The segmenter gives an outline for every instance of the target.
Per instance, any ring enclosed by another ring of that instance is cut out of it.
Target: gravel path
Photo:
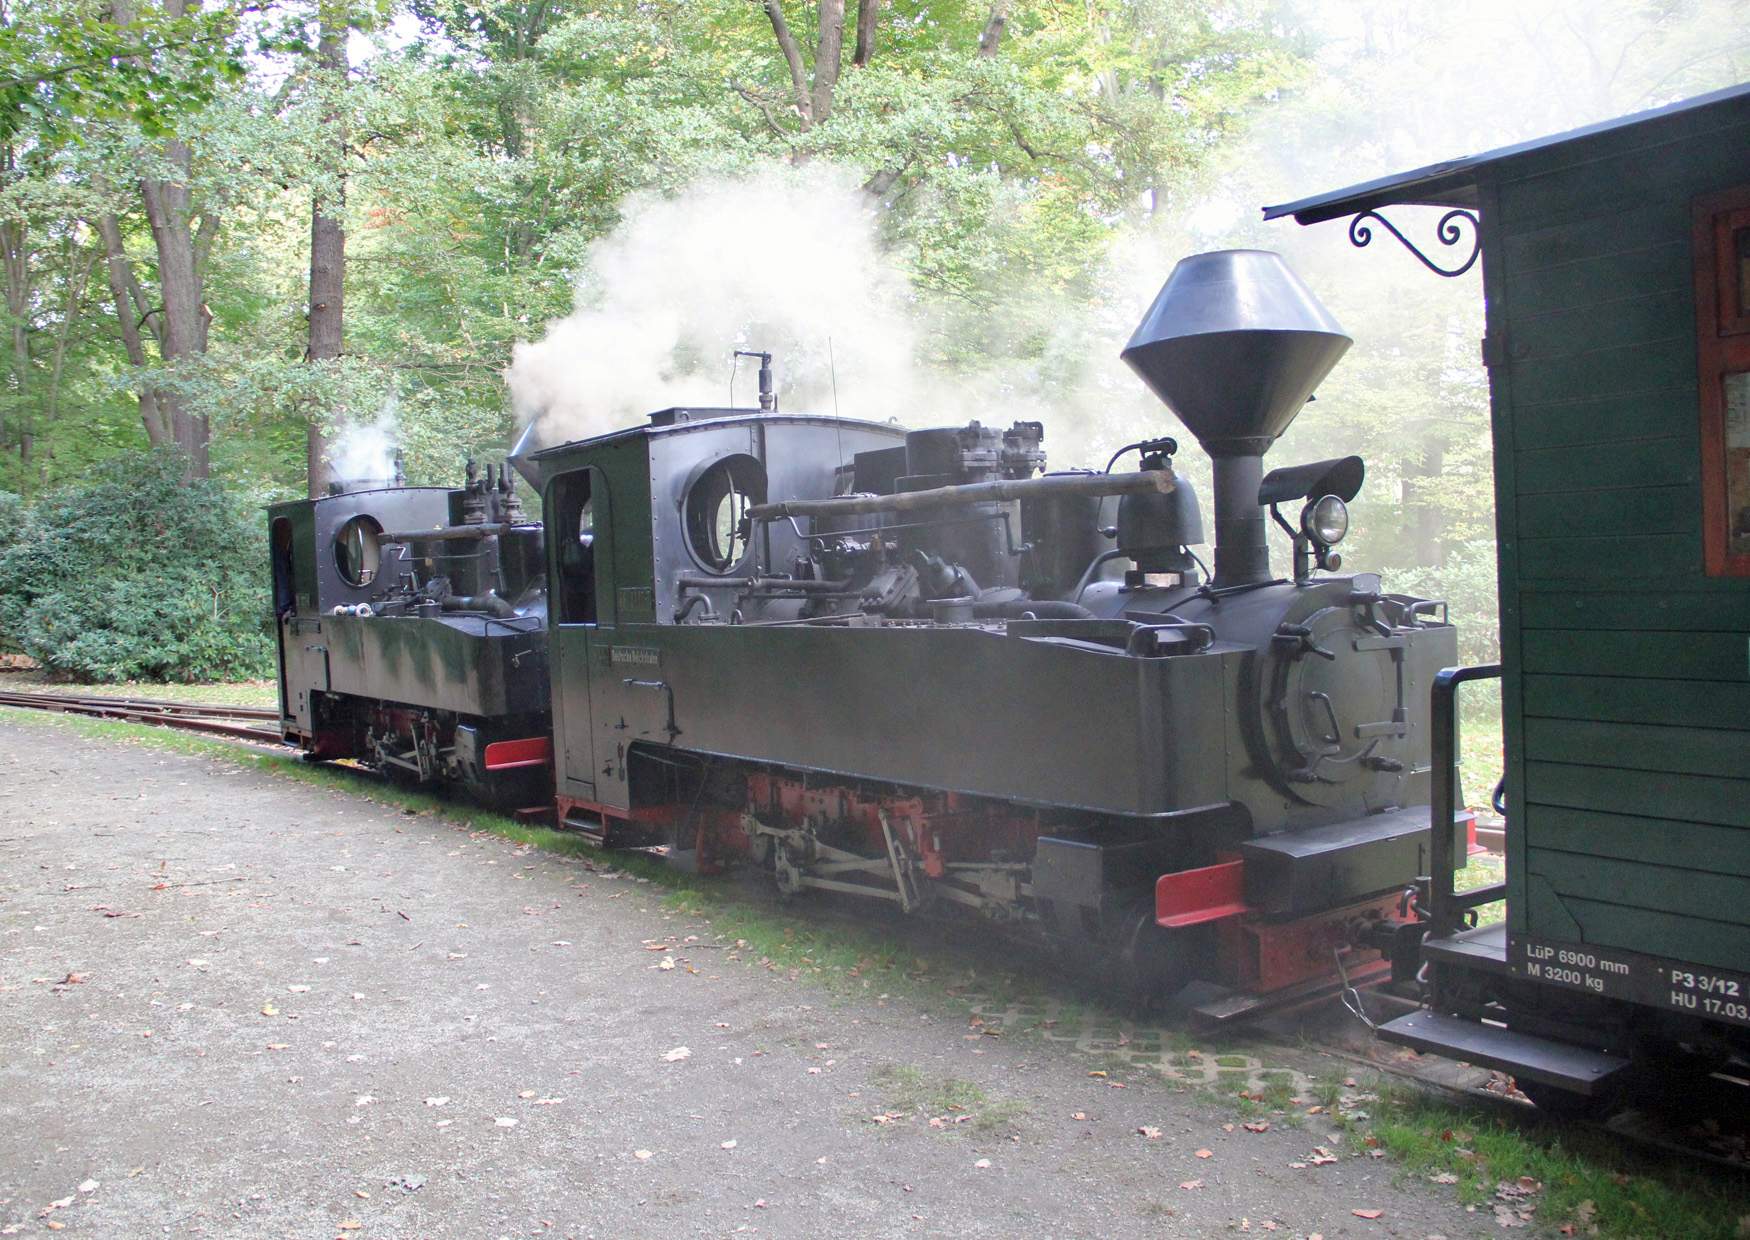
[[[950,1000],[848,999],[746,962],[703,921],[665,912],[659,888],[436,820],[221,762],[0,716],[0,1235],[396,1237],[599,1236],[1201,1236],[1248,1230],[1286,1236],[1475,1236],[1493,1231],[1440,1188],[1367,1156],[1292,1168],[1331,1136],[1317,1120],[1252,1134],[1221,1108],[1144,1080],[1116,1090],[1070,1050],[1035,1038],[979,1038]]]

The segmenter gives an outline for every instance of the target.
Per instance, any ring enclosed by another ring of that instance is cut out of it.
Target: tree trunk
[[[163,362],[168,366],[204,354],[211,315],[204,302],[204,292],[191,217],[193,212],[190,179],[192,153],[187,143],[174,138],[167,141],[161,154],[173,173],[166,179],[141,178],[140,189],[158,257],[161,310],[155,329]],[[185,395],[161,389],[156,396],[157,408],[174,442],[186,455],[188,480],[208,477],[210,428],[206,417],[193,412]],[[176,19],[199,7],[201,0],[163,0],[164,13]],[[133,0],[109,0],[113,21],[127,24],[135,14]],[[208,228],[207,218],[202,219],[203,233]]]
[[[319,192],[313,199],[312,216],[307,362],[317,365],[338,360],[343,352],[345,236],[341,213],[345,199],[345,134],[339,133],[336,170],[339,181],[332,202],[325,202]],[[345,50],[348,21],[342,5],[332,3],[323,5],[317,56],[319,69],[337,90],[343,85],[347,66]],[[307,479],[310,498],[325,494],[335,474],[328,458],[327,410],[313,410],[307,426]],[[324,119],[337,128],[341,125],[337,108]]]
[[[56,332],[52,351],[49,381],[44,406],[42,425],[51,429],[57,420],[59,395],[64,372],[66,350],[72,326],[83,309],[86,291],[97,256],[94,251],[73,253],[70,246],[67,258],[66,290],[67,294],[61,321]],[[44,480],[47,462],[45,458],[39,471],[39,483]]]
[[[853,66],[864,67],[869,64],[874,53],[878,18],[881,0],[859,0]]]
[[[10,321],[12,383],[9,394],[16,410],[14,429],[21,466],[28,466],[33,444],[32,423],[27,405],[30,382],[29,318],[32,298],[26,225],[22,222],[0,223],[0,257],[4,263],[6,308]],[[4,419],[0,417],[0,442],[4,442]]]
[[[990,16],[980,38],[977,53],[978,57],[988,59],[997,56],[1008,18],[1009,0],[997,0],[992,5]]]
[[[796,108],[805,130],[813,123],[812,102],[799,46],[787,23],[780,0],[763,0],[763,5],[786,63],[790,75]]]
[[[820,0],[818,7],[818,36],[814,62],[814,77],[811,101],[811,118],[814,125],[826,121],[831,110],[834,91],[841,72],[845,7],[844,0]]]
[[[162,310],[159,338],[164,362],[169,366],[204,353],[210,313],[205,306],[196,265],[188,178],[192,157],[189,147],[178,138],[166,142],[163,154],[178,176],[171,180],[141,179],[141,192],[157,252]],[[206,419],[191,411],[186,395],[163,390],[158,397],[160,408],[167,417],[174,442],[187,455],[187,477],[202,480],[209,475],[209,432]]]
[[[104,246],[108,282],[126,352],[131,365],[142,370],[148,363],[140,331],[146,316],[143,295],[126,254],[118,220],[113,214],[105,214],[94,221]],[[161,448],[171,437],[169,428],[160,409],[156,391],[144,384],[138,394],[140,414],[150,447]]]

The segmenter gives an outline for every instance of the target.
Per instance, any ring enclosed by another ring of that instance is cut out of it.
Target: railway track
[[[278,729],[279,712],[272,708],[85,695],[70,695],[0,690],[0,705],[88,717],[142,723],[277,746],[283,744]]]

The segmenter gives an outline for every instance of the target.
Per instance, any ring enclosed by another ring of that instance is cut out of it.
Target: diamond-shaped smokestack
[[[1217,587],[1270,579],[1264,512],[1257,500],[1263,457],[1353,341],[1275,252],[1236,249],[1191,256],[1179,261],[1122,353],[1123,359],[1179,418],[1213,458],[1216,547],[1214,583]]]

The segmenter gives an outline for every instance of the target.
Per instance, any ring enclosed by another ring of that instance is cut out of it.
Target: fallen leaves
[[[1356,1217],[1368,1220],[1376,1220],[1382,1217],[1384,1213],[1383,1209],[1373,1208],[1353,1208],[1350,1213]]]
[[[1592,1199],[1584,1199],[1574,1209],[1572,1219],[1559,1229],[1560,1234],[1566,1236],[1598,1234],[1599,1229],[1596,1222],[1597,1205]],[[1738,1219],[1737,1233],[1741,1236],[1750,1236],[1750,1214]]]
[[[1194,1156],[1200,1159],[1208,1159],[1213,1157],[1213,1151],[1206,1148],[1202,1148],[1194,1151]]]
[[[1243,1128],[1247,1131],[1253,1133],[1263,1133],[1269,1131],[1270,1125],[1268,1121],[1252,1121],[1243,1123]]]
[[[665,1053],[662,1057],[664,1061],[672,1063],[686,1060],[691,1054],[690,1048],[683,1046],[678,1046]]]
[[[1150,1140],[1159,1140],[1162,1136],[1162,1130],[1158,1127],[1145,1125],[1140,1127],[1136,1130],[1138,1134]]]
[[[640,1149],[633,1152],[634,1158],[640,1161],[647,1161],[653,1157],[652,1151],[645,1149]]]
[[[1533,1221],[1537,1207],[1535,1199],[1543,1190],[1543,1184],[1531,1176],[1522,1176],[1514,1181],[1502,1181],[1497,1183],[1493,1211],[1497,1225],[1502,1228],[1514,1228],[1525,1227]]]
[[[1200,1189],[1204,1187],[1204,1181],[1201,1179],[1193,1179],[1179,1183],[1179,1189],[1187,1191],[1192,1191]]]

